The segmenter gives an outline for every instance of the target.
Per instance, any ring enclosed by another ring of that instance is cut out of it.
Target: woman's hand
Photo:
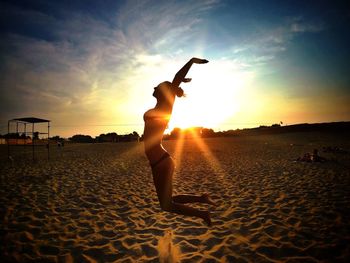
[[[186,75],[193,63],[194,64],[203,64],[208,63],[208,60],[204,59],[197,58],[193,57],[177,72],[172,82],[172,86],[175,88],[177,88],[180,84],[182,82],[190,82],[191,80],[190,78],[186,78]]]
[[[208,60],[204,59],[197,58],[193,57],[191,60],[192,63],[200,64],[204,64],[210,62]]]
[[[181,81],[186,83],[191,81],[193,79],[191,78],[185,78]]]

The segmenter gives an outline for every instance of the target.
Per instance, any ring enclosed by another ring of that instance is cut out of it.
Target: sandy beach
[[[290,134],[233,137],[229,138],[187,139],[182,144],[176,140],[164,142],[164,146],[175,158],[177,167],[174,177],[174,193],[210,193],[217,206],[194,205],[199,208],[212,210],[213,227],[208,227],[199,219],[162,212],[159,206],[148,162],[144,155],[142,143],[68,144],[62,148],[52,147],[50,161],[46,161],[44,149],[39,150],[36,162],[32,163],[30,152],[15,156],[8,162],[6,145],[1,148],[1,186],[0,190],[1,216],[0,226],[1,236],[1,262],[350,262],[350,136],[342,134],[314,133],[295,133]],[[298,157],[316,148],[327,161],[322,163],[295,162]],[[323,152],[321,147],[336,146],[344,150]]]

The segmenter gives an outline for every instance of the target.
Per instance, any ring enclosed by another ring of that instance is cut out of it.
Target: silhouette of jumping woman
[[[183,204],[197,202],[215,205],[207,193],[200,195],[182,195],[172,196],[172,178],[174,171],[175,165],[173,160],[167,151],[162,147],[162,137],[171,116],[175,100],[175,96],[180,97],[184,96],[184,91],[179,86],[181,82],[190,82],[191,78],[185,78],[187,73],[193,64],[203,64],[208,62],[206,59],[192,58],[177,72],[172,82],[166,81],[159,84],[154,90],[153,96],[158,100],[155,107],[145,112],[144,117],[145,126],[144,127],[144,141],[145,153],[150,163],[152,170],[153,179],[160,205],[162,210],[179,214],[198,217],[204,220],[210,227],[211,223],[210,212],[196,209]]]

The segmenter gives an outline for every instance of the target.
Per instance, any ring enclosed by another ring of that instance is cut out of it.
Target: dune
[[[181,153],[176,152],[177,141],[164,141],[165,146],[176,159],[177,165],[174,177],[174,193],[210,193],[217,206],[194,204],[199,208],[212,210],[213,227],[208,227],[199,219],[177,215],[161,211],[153,185],[150,167],[144,155],[142,143],[67,144],[62,148],[52,148],[50,161],[45,160],[45,152],[39,153],[36,161],[32,163],[30,154],[20,153],[13,156],[13,161],[7,161],[6,149],[1,148],[1,186],[0,191],[1,213],[1,262],[348,262],[350,258],[350,146],[349,136],[342,134],[309,132],[285,134],[204,139],[199,143],[191,139],[185,140]],[[328,160],[323,163],[295,162],[296,158],[306,152],[310,152],[315,148],[319,149],[321,155]],[[322,152],[322,146],[340,146],[345,152]]]

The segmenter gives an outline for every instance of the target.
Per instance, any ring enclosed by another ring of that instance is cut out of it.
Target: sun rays
[[[195,144],[200,150],[203,154],[207,162],[211,167],[215,175],[222,177],[226,177],[226,172],[219,161],[212,152],[211,150],[204,141],[200,133],[193,128],[191,128],[184,130],[180,131],[176,140],[174,148],[173,156],[176,161],[177,168],[180,168],[182,164],[183,152],[184,148],[185,140],[192,140]],[[140,145],[138,143],[126,151],[121,154],[124,156],[130,154],[135,154],[139,149]],[[151,138],[151,143],[154,143],[159,139],[155,136]]]
[[[225,170],[222,166],[218,159],[215,156],[199,134],[196,133],[195,130],[190,128],[185,130],[189,132],[191,139],[188,139],[193,141],[203,154],[207,162],[210,166],[214,175],[216,175],[216,179],[218,179],[222,182],[222,181],[226,181],[227,175],[226,171]],[[175,157],[178,169],[181,166],[182,162],[183,154],[184,142],[186,139],[186,132],[182,131],[184,132],[180,132],[179,136],[175,145],[174,157]]]
[[[181,167],[182,157],[184,142],[184,133],[180,132],[179,138],[177,140],[175,147],[174,157],[176,161],[176,165],[178,168]]]
[[[191,140],[198,148],[203,155],[207,163],[210,167],[216,181],[219,180],[219,184],[224,184],[227,179],[228,175],[226,171],[220,162],[216,157],[210,148],[205,142],[198,130],[193,128],[189,128],[178,133],[178,137],[175,139],[173,151],[173,156],[176,161],[176,170],[179,171],[182,166],[183,162],[183,158],[187,158],[183,154],[185,146],[185,140]],[[119,155],[115,161],[119,162],[120,158],[125,158],[123,157],[129,156],[133,158],[143,152],[144,147],[143,143],[136,143],[132,145],[126,149]],[[154,143],[159,139],[155,136],[150,139]]]
[[[226,173],[221,164],[209,148],[204,142],[202,138],[203,137],[196,136],[196,135],[193,129],[190,129],[191,134],[193,135],[193,139],[196,144],[204,154],[204,156],[207,161],[210,165],[215,175],[222,177],[224,176],[225,178]]]

